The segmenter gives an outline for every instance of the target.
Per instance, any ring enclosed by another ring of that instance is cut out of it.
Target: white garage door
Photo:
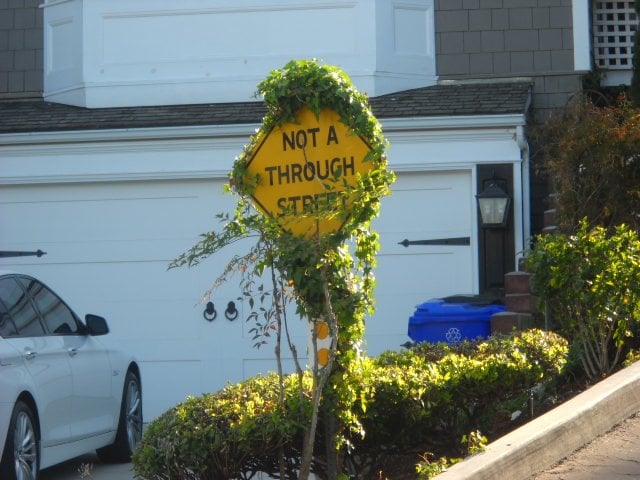
[[[222,181],[189,180],[19,186],[5,186],[0,191],[0,250],[45,250],[46,257],[3,259],[2,266],[39,276],[70,303],[80,316],[95,312],[109,319],[114,344],[133,350],[141,361],[148,421],[188,395],[211,391],[259,372],[275,368],[272,344],[255,350],[249,331],[252,325],[245,322],[248,307],[238,303],[240,276],[217,289],[212,298],[218,316],[212,323],[204,319],[201,298],[233,253],[244,253],[243,245],[221,252],[196,268],[167,270],[168,262],[196,242],[198,234],[219,227],[215,214],[233,208],[235,197],[221,194]],[[433,297],[474,291],[471,246],[401,246],[399,241],[471,236],[471,172],[401,174],[391,197],[384,199],[381,218],[375,224],[381,235],[382,248],[377,271],[377,313],[367,324],[367,351],[374,355],[407,341],[407,322],[416,305]],[[306,351],[306,325],[294,319],[294,336],[300,352]],[[223,312],[232,300],[240,311],[237,321],[228,321]]]
[[[405,247],[401,244],[405,239],[414,242],[440,240],[445,243],[447,239],[471,238],[473,234],[472,221],[473,200],[470,170],[445,172],[405,173],[399,175],[391,196],[383,200],[380,216],[373,225],[380,235],[381,247],[376,274],[376,315],[367,323],[367,350],[370,355],[376,355],[385,349],[396,348],[408,340],[407,331],[408,320],[417,305],[431,299],[461,293],[473,293],[477,287],[475,261],[472,245],[431,245],[411,244]]]

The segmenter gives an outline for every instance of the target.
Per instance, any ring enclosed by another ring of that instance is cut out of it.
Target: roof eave
[[[192,126],[158,127],[115,129],[54,131],[0,134],[0,146],[96,142],[138,140],[206,138],[221,138],[248,137],[260,127],[259,122],[250,124],[236,124]],[[405,131],[449,129],[508,128],[526,125],[526,116],[522,113],[510,113],[508,114],[449,116],[426,116],[387,118],[380,119],[384,131]]]
[[[494,128],[510,128],[522,126],[526,125],[526,115],[523,113],[508,113],[506,114],[483,115],[445,116],[433,116],[384,118],[380,120],[385,131],[413,130],[461,129]]]
[[[150,127],[115,129],[70,130],[20,133],[0,133],[0,146],[19,145],[50,144],[125,141],[210,138],[224,138],[247,137],[261,126],[257,124],[237,124],[159,127]]]

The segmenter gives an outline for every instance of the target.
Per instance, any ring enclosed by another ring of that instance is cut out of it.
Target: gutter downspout
[[[515,237],[521,239],[521,243],[516,245],[516,266],[519,265],[519,259],[525,256],[526,252],[530,247],[531,235],[531,203],[530,180],[530,149],[524,131],[524,126],[518,126],[516,129],[516,140],[521,152],[521,178],[522,206],[521,210],[522,218],[521,225],[522,229]]]

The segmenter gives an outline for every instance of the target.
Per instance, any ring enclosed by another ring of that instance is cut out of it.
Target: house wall
[[[584,52],[589,40],[584,38],[584,25],[580,24],[574,32],[574,20],[584,22],[589,10],[583,1],[561,0],[436,0],[435,6],[436,50],[436,71],[440,81],[485,79],[495,81],[496,78],[529,77],[534,82],[531,111],[533,122],[543,122],[553,109],[563,106],[574,93],[582,90],[581,80],[590,60]],[[536,175],[536,168],[531,168],[531,229],[533,233],[540,232],[544,226],[544,211],[548,206],[546,200],[548,193],[546,181]]]
[[[42,12],[38,5],[40,0],[0,0],[0,98],[7,97],[19,97],[40,96],[43,88],[43,43]]]
[[[571,0],[435,0],[436,43],[436,70],[440,79],[476,78],[503,76],[535,76],[533,107],[537,118],[544,118],[550,110],[564,104],[568,95],[580,88],[579,79],[581,72],[574,72],[573,18]],[[40,96],[43,89],[43,44],[42,11],[37,0],[0,0],[0,97]]]
[[[551,109],[564,105],[569,95],[581,89],[580,77],[583,73],[575,68],[573,16],[572,2],[568,0],[436,0],[436,68],[440,80],[452,79],[510,77],[519,76],[532,77],[535,83],[533,102],[534,113],[539,121],[545,118]]]
[[[83,316],[91,311],[109,318],[111,342],[134,352],[140,361],[145,393],[145,415],[148,421],[189,394],[196,395],[274,368],[272,348],[252,349],[251,324],[224,318],[224,307],[242,295],[235,278],[215,291],[211,298],[219,312],[217,321],[205,320],[200,300],[234,251],[210,259],[198,269],[166,270],[170,261],[197,241],[201,232],[217,228],[216,213],[233,210],[232,198],[221,193],[233,160],[257,125],[248,124],[4,134],[0,140],[0,245],[6,250],[41,249],[48,254],[41,258],[21,257],[2,262],[6,268],[33,274],[52,286]],[[511,165],[515,187],[513,192],[514,252],[523,251],[527,188],[523,186],[524,115],[485,115],[481,116],[385,119],[382,126],[390,143],[390,166],[399,176],[392,196],[385,202],[375,226],[382,240],[377,269],[376,314],[367,320],[366,350],[371,356],[390,348],[396,349],[407,340],[407,321],[418,303],[455,293],[478,293],[478,234],[475,197],[478,167],[499,164]],[[411,52],[411,24],[426,28],[427,9],[408,6],[432,5],[433,0],[380,0],[377,4],[398,5],[396,30],[387,43]],[[45,55],[48,74],[54,59],[73,68],[79,46],[61,34],[58,50]],[[159,1],[114,2],[86,0],[94,5],[140,8],[141,3],[153,8]],[[468,237],[465,245],[429,245],[419,241]],[[0,0],[15,21],[23,0]],[[44,1],[49,9],[77,6],[79,1]],[[306,324],[298,322],[299,351],[305,350]],[[367,5],[367,2],[315,1],[314,5]],[[376,57],[376,65],[391,68],[393,55]],[[137,22],[140,14],[109,17]],[[289,0],[280,3],[307,6],[313,2]],[[33,4],[30,10],[36,19],[42,14]],[[64,29],[66,16],[52,26]],[[130,73],[139,64],[134,63],[121,71]],[[391,15],[380,15],[379,22],[389,22]],[[240,304],[240,319],[248,315]]]

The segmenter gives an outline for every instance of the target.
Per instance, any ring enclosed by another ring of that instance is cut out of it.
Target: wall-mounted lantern
[[[491,181],[488,187],[482,192],[476,195],[477,201],[481,216],[481,226],[487,228],[504,228],[507,223],[511,198],[503,189],[499,187],[496,181]]]

